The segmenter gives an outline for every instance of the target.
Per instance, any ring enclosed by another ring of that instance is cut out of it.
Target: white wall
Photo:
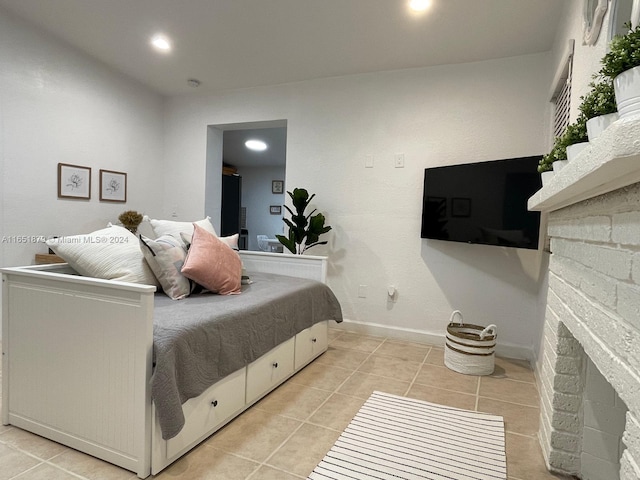
[[[35,253],[46,253],[46,246],[29,238],[25,243],[11,243],[14,236],[45,236],[81,233],[104,227],[110,221],[116,224],[118,215],[125,210],[132,209],[154,216],[162,198],[163,177],[160,171],[162,154],[163,99],[142,86],[29,26],[0,8],[0,169],[2,173],[0,196],[0,238],[5,239],[1,244],[0,266],[32,265]],[[59,162],[92,167],[91,200],[57,199],[57,166]],[[126,203],[107,203],[99,201],[99,168],[128,173],[128,194]]]
[[[542,54],[478,63],[324,79],[265,88],[246,89],[208,96],[170,98],[167,104],[164,168],[167,194],[164,206],[178,202],[181,217],[186,220],[203,216],[206,125],[279,119],[288,121],[286,188],[303,187],[317,194],[314,205],[327,216],[327,223],[333,227],[327,248],[319,247],[311,253],[330,255],[329,282],[343,306],[346,319],[412,336],[422,333],[442,335],[452,309],[461,308],[467,320],[482,324],[497,323],[501,347],[516,346],[532,351],[538,337],[537,298],[541,257],[538,252],[420,240],[420,221],[424,167],[541,154],[546,147],[545,139],[547,94],[551,73],[550,56]],[[406,161],[405,169],[393,169],[392,156],[404,152]],[[387,302],[387,285],[394,284],[400,292],[396,303]],[[364,169],[364,159],[369,153],[375,157],[373,169]],[[358,298],[358,285],[367,285],[367,298]],[[187,198],[180,192],[194,192]]]
[[[583,44],[583,16],[584,0],[568,0],[565,4],[564,13],[550,54],[552,58],[551,67],[553,74],[561,67],[563,56],[571,39],[575,40],[574,47],[572,78],[572,87],[570,105],[570,120],[574,121],[579,115],[578,107],[581,102],[581,97],[589,93],[591,78],[601,67],[600,61],[606,52],[610,33],[610,18],[613,7],[611,1],[603,22],[601,32],[596,43],[590,46]],[[544,321],[544,309],[546,304],[548,279],[545,278],[539,295],[539,311],[540,317],[536,322],[542,325]],[[542,328],[539,332],[540,338],[536,341],[535,354],[537,359],[541,360],[539,353],[543,343]],[[546,143],[548,152],[552,144],[552,133],[550,122],[547,123]],[[552,115],[552,104],[547,102],[547,118],[550,119]],[[548,101],[554,87],[551,82],[548,87]],[[546,267],[543,275],[547,277]]]

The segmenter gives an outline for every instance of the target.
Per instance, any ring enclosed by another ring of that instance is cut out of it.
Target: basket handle
[[[457,315],[455,314],[459,315],[460,319],[458,324],[463,325],[463,318],[462,313],[458,310],[454,310],[451,315],[450,318],[449,322],[452,323],[454,323],[454,317]]]
[[[491,324],[486,327],[479,335],[479,336],[482,341],[487,334],[495,336],[497,333],[497,327],[495,324]]]

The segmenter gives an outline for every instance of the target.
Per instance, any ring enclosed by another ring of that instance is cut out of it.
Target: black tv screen
[[[532,249],[538,248],[540,213],[527,211],[527,200],[541,188],[541,180],[537,168],[540,156],[518,158],[430,168],[425,168],[421,238]]]

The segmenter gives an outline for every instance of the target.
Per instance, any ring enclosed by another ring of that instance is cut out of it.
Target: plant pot
[[[620,74],[613,79],[614,89],[620,119],[640,114],[640,67],[635,67]]]
[[[567,159],[569,162],[574,160],[580,152],[589,146],[589,142],[581,142],[579,143],[567,146]]]
[[[595,140],[605,129],[619,118],[618,112],[608,114],[599,116],[589,119],[586,123],[586,125],[589,141]]]
[[[553,177],[555,173],[553,170],[549,170],[551,171],[546,171],[541,173],[542,186],[544,187]]]
[[[557,160],[553,162],[552,167],[554,172],[559,172],[565,166],[569,163],[569,160]]]

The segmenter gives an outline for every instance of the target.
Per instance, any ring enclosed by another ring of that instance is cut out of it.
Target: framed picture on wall
[[[100,201],[119,202],[126,202],[127,192],[127,174],[123,172],[110,171],[100,169]]]
[[[282,212],[282,207],[279,205],[271,205],[270,208],[270,214],[275,215],[280,215]]]
[[[82,166],[58,163],[58,198],[90,199],[91,193],[91,168]]]
[[[275,194],[282,194],[284,190],[284,181],[280,180],[273,180],[272,183],[272,193]]]

